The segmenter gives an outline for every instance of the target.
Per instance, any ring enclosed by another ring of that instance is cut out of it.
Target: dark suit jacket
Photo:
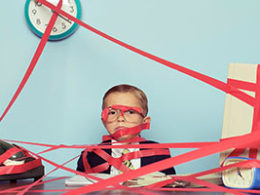
[[[169,155],[152,155],[154,156],[142,157],[141,160],[141,167],[158,161],[166,159],[172,157]],[[88,152],[87,157],[88,162],[92,168],[98,165],[105,163],[106,161],[95,153],[96,152]],[[83,151],[78,161],[77,171],[79,171],[84,172],[85,171],[82,158]],[[175,170],[174,167],[172,167],[164,170],[160,170],[160,172],[162,172],[166,174],[175,174]],[[142,144],[155,144],[158,142],[150,141],[143,141],[139,143]],[[111,155],[111,149],[102,149],[106,152],[110,155]],[[110,167],[106,170],[101,173],[110,173],[111,166],[108,166]],[[109,143],[110,141],[111,140],[104,142],[102,143]],[[140,150],[147,150],[144,148],[140,148]]]

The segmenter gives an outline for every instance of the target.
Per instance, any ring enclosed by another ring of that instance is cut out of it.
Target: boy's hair
[[[110,94],[116,92],[125,93],[129,92],[135,95],[140,102],[141,106],[142,107],[144,116],[146,116],[148,112],[148,101],[146,96],[144,92],[138,88],[137,87],[125,84],[121,84],[113,87],[108,90],[103,97],[102,110],[106,107],[105,102],[106,97]]]

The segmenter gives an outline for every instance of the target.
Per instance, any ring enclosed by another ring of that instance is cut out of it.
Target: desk
[[[69,189],[72,189],[72,187],[66,187],[65,184],[65,179],[61,179],[63,180],[59,180],[42,184],[34,187],[32,189],[36,191],[34,191],[26,193],[26,195],[56,195],[61,194],[65,192]],[[154,194],[165,195],[175,194],[180,195],[191,195],[189,194],[196,195],[227,195],[227,193],[221,192],[186,192],[166,191],[153,191]],[[25,185],[29,185],[34,181],[31,179],[26,179],[24,180],[19,180],[15,183],[11,183],[8,181],[0,181],[0,192],[8,189]],[[123,190],[118,190],[114,191],[102,191],[90,193],[88,194],[97,195],[135,195],[138,193],[136,192],[131,192]],[[40,192],[43,190],[59,190],[55,192]],[[3,193],[6,195],[17,194],[15,193]],[[48,176],[47,180],[51,179],[55,179]]]

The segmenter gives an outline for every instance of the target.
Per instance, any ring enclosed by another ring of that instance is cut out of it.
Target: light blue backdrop
[[[100,120],[101,100],[105,91],[112,86],[123,83],[135,85],[144,90],[149,98],[149,114],[152,118],[151,129],[143,133],[144,137],[164,143],[178,142],[218,141],[221,136],[225,94],[203,83],[136,54],[104,39],[85,29],[80,27],[77,32],[67,39],[59,42],[48,42],[38,63],[28,82],[17,100],[0,125],[0,138],[52,144],[92,144],[99,143],[106,132]],[[259,0],[119,0],[81,0],[83,16],[83,21],[116,38],[160,57],[226,82],[228,67],[230,62],[249,63],[259,63],[260,27]],[[0,41],[1,45],[0,56],[0,113],[2,114],[11,99],[21,80],[40,41],[27,27],[23,12],[25,1],[2,1],[0,11]],[[218,166],[218,154],[175,167],[178,173],[186,173],[204,170]],[[81,150],[66,149],[49,153],[44,156],[56,162],[61,163],[79,154]],[[36,153],[44,148],[23,145]],[[175,155],[188,150],[174,149],[171,155]],[[66,172],[57,171],[52,175],[70,175]],[[73,161],[68,167],[75,168],[77,161]],[[45,164],[47,171],[54,167]]]

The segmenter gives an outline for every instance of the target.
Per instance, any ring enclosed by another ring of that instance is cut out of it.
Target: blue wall
[[[48,42],[40,59],[28,82],[17,100],[0,125],[0,138],[52,144],[92,144],[99,143],[106,132],[100,120],[101,100],[105,91],[112,86],[123,83],[135,85],[144,90],[149,98],[149,114],[152,119],[151,129],[141,134],[146,138],[165,143],[178,142],[218,141],[221,136],[225,94],[203,83],[136,54],[104,39],[85,29],[80,27],[77,32],[67,39],[57,42]],[[83,16],[82,20],[106,33],[141,49],[163,58],[226,82],[228,67],[230,62],[249,63],[259,63],[260,27],[259,0],[162,0],[81,0]],[[25,1],[3,1],[0,10],[0,41],[1,45],[0,54],[0,113],[2,114],[18,86],[40,41],[29,29],[26,24],[23,12]],[[187,173],[217,167],[218,155],[208,157],[176,167],[178,173]],[[80,150],[71,150],[67,149],[49,153],[44,156],[56,162],[61,163],[80,153]],[[42,148],[25,145],[25,147],[35,152],[40,151]],[[183,153],[185,149],[173,149],[172,155]],[[53,175],[67,175],[70,173],[59,171]],[[76,168],[76,160],[68,166]],[[46,165],[48,171],[53,167]]]

